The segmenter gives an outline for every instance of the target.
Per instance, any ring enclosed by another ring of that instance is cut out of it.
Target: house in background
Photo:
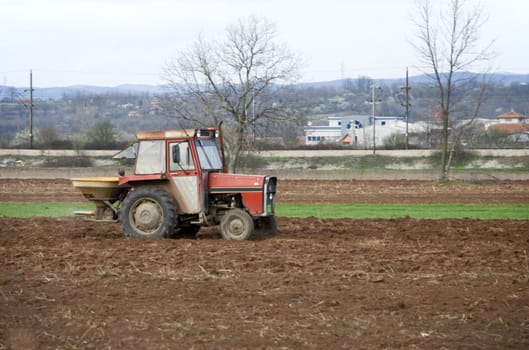
[[[496,117],[500,122],[502,124],[529,124],[529,117],[525,115],[518,113],[513,110],[510,110],[512,111],[500,115]]]
[[[497,116],[495,121],[489,122],[486,126],[486,131],[494,131],[503,133],[508,135],[509,139],[516,142],[520,141],[527,142],[529,138],[529,117],[511,110],[511,111]]]

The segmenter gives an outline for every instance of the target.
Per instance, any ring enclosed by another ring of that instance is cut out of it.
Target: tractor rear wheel
[[[220,227],[221,234],[225,239],[234,240],[246,240],[250,238],[254,231],[254,223],[252,218],[246,211],[239,209],[231,209],[226,212],[221,218]]]
[[[120,213],[121,224],[126,235],[130,237],[163,238],[169,237],[173,231],[177,223],[176,207],[171,197],[164,191],[158,188],[152,187],[141,187],[136,190],[130,191],[124,200]]]

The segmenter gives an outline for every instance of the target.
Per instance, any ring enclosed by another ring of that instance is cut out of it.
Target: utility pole
[[[373,138],[373,155],[375,155],[376,151],[376,146],[375,129],[376,125],[375,116],[375,85],[372,85],[372,110],[373,126],[373,130],[372,134]]]
[[[400,90],[406,90],[406,93],[404,95],[405,99],[403,103],[401,97],[403,95],[399,94],[400,104],[401,106],[405,108],[406,112],[406,149],[409,149],[410,137],[409,138],[410,135],[408,131],[408,127],[410,114],[410,106],[411,108],[410,99],[410,91],[411,89],[410,84],[408,78],[408,67],[406,67],[406,86],[401,86]]]
[[[30,70],[30,79],[29,94],[30,98],[29,105],[29,148],[32,149],[33,147],[33,99],[32,74],[32,70]]]
[[[410,86],[409,88],[408,70],[408,66],[406,69],[406,84],[405,88],[406,92],[405,97],[405,109],[406,129],[406,150],[410,149],[409,148],[409,134],[408,129],[409,109],[409,94]]]
[[[381,89],[374,84],[371,86],[372,92],[371,100],[370,103],[372,104],[372,108],[373,128],[372,136],[373,146],[373,155],[375,155],[376,151],[376,123],[375,110],[375,106],[378,101],[375,100],[375,89]]]

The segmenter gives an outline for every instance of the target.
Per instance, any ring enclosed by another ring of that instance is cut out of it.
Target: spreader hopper
[[[119,179],[116,177],[88,177],[86,178],[77,178],[71,179],[73,186],[79,190],[83,195],[87,199],[94,202],[96,206],[96,210],[95,215],[97,220],[106,219],[115,219],[117,215],[117,212],[113,205],[118,200],[121,193],[124,189],[118,186]],[[78,214],[88,214],[90,213],[78,212]]]
[[[124,190],[118,186],[118,181],[119,181],[117,177],[91,177],[87,178],[76,178],[72,179],[73,186],[79,190],[83,195],[85,197],[90,200],[95,200],[100,199],[107,200],[112,199],[116,199],[120,196],[118,195]]]

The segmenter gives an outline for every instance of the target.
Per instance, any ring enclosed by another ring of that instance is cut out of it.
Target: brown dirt
[[[510,180],[494,182],[468,182],[460,184],[442,184],[430,181],[385,180],[360,181],[356,180],[279,180],[277,201],[295,203],[303,202],[354,203],[469,203],[473,204],[486,203],[529,203],[529,180]],[[0,179],[0,201],[7,202],[85,202],[84,198],[71,184],[70,180],[64,179]]]
[[[361,181],[355,180],[342,180],[338,181],[328,180],[313,181],[309,180],[287,180],[278,182],[278,201],[296,203],[300,202],[351,203],[467,203],[471,204],[490,203],[529,203],[529,180],[488,182],[469,182],[458,184],[442,184],[430,181],[386,180]]]
[[[529,221],[493,220],[335,220],[278,218],[279,232],[275,237],[244,242],[223,241],[214,229],[204,229],[197,240],[145,240],[124,238],[118,224],[89,222],[78,218],[63,218],[0,219],[0,349],[79,349],[266,348],[299,349],[343,348],[464,349],[528,349],[529,343]],[[361,202],[529,203],[529,182],[514,182],[440,186],[430,182],[280,181],[280,201]],[[2,180],[0,184],[0,201],[84,201],[65,180]]]

